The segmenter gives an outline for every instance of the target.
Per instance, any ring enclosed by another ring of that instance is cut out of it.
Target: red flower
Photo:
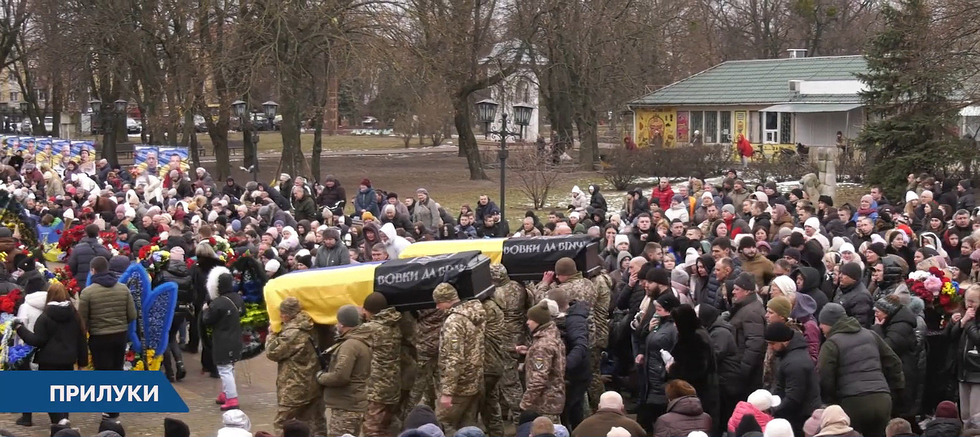
[[[210,245],[215,246],[217,242],[215,238],[211,237],[210,237],[208,241]]]

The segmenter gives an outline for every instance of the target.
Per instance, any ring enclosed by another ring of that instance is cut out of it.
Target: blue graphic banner
[[[94,412],[112,411],[129,413],[133,412],[178,413],[189,412],[188,408],[161,371],[8,371],[0,373],[0,385],[9,396],[0,396],[0,412]]]

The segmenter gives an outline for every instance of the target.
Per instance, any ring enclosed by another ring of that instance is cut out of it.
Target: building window
[[[791,131],[792,123],[792,113],[785,112],[780,114],[780,143],[785,144],[792,144],[792,129]]]
[[[717,143],[719,142],[718,131],[718,113],[714,111],[705,112],[705,117],[704,142],[708,144]]]
[[[46,90],[42,89],[36,89],[35,92],[37,101],[42,102],[47,101],[47,94]]]
[[[779,113],[773,112],[765,112],[763,119],[763,128],[764,132],[763,141],[765,143],[777,143],[779,139]]]
[[[703,135],[704,130],[703,125],[704,116],[702,111],[691,111],[690,116],[690,125],[689,130],[693,133],[694,131],[698,131],[702,132],[702,142],[706,142]]]
[[[16,102],[20,100],[19,96],[19,92],[15,91],[11,91],[9,94],[10,99],[8,100],[12,102]]]
[[[8,81],[13,82],[17,82],[18,76],[17,78],[17,74],[13,71],[9,71],[8,74]]]
[[[720,136],[720,142],[725,143],[729,143],[733,141],[732,132],[732,116],[730,111],[720,111],[720,125],[721,129]]]

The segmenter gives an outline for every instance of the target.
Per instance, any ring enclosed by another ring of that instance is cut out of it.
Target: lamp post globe
[[[128,101],[121,99],[114,101],[114,108],[117,113],[121,113],[125,112],[127,107],[128,107]]]
[[[93,113],[97,114],[101,112],[101,107],[102,103],[101,100],[96,99],[92,99],[94,100],[89,101],[89,105],[92,112]]]
[[[529,125],[534,108],[530,105],[526,103],[518,103],[513,106],[514,120],[515,124],[522,127],[525,127]]]
[[[265,116],[269,119],[273,119],[276,117],[279,104],[273,101],[265,101],[262,105]]]
[[[499,104],[493,100],[489,99],[485,99],[476,103],[478,120],[479,122],[487,124],[493,122],[495,118],[497,108]]]
[[[231,104],[232,108],[234,114],[238,117],[243,117],[245,114],[247,103],[241,100],[237,100]]]

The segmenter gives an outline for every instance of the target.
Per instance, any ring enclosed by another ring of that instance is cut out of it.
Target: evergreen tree
[[[905,191],[905,178],[909,173],[928,172],[938,175],[954,163],[961,162],[963,147],[956,134],[958,107],[954,100],[960,91],[958,85],[963,70],[962,62],[949,54],[947,45],[937,39],[930,8],[924,0],[899,0],[895,2],[885,2],[882,7],[884,26],[871,40],[865,56],[868,64],[868,73],[857,75],[866,85],[866,90],[860,93],[868,115],[868,119],[857,141],[864,150],[868,151],[873,163],[868,176],[869,182],[882,185],[887,192],[900,193]]]

